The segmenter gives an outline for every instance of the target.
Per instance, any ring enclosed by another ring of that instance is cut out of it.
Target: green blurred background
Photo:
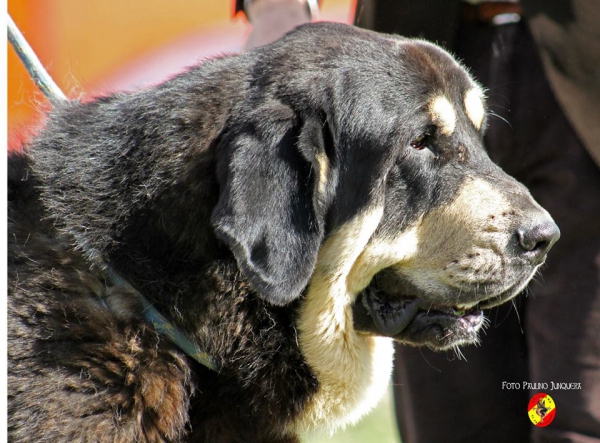
[[[400,443],[400,440],[394,416],[392,392],[390,387],[386,396],[374,410],[367,416],[362,419],[357,425],[350,427],[343,431],[338,431],[332,437],[327,433],[311,433],[303,436],[302,443]]]

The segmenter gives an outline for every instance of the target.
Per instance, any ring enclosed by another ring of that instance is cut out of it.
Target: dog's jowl
[[[451,56],[432,44],[330,24],[303,26],[272,45],[242,54],[211,60],[153,88],[56,106],[49,114],[44,129],[9,164],[9,434],[12,442],[142,441],[293,442],[302,431],[318,427],[333,429],[356,421],[375,405],[385,391],[391,369],[393,341],[442,349],[476,342],[484,321],[482,310],[516,297],[535,274],[560,233],[549,215],[532,199],[527,190],[489,161],[481,139],[487,123],[483,90]],[[211,357],[217,370],[204,367],[163,333],[169,327]],[[169,323],[161,326],[148,319],[147,300]]]

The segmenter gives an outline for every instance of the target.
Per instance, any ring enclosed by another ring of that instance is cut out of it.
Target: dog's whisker
[[[510,122],[505,118],[494,112],[490,110],[488,113],[489,115],[502,121],[505,123],[512,129],[512,126]]]

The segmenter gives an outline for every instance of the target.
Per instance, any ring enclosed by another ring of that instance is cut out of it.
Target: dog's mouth
[[[413,297],[398,298],[390,299],[381,292],[369,287],[360,294],[360,300],[356,303],[361,303],[379,333],[386,336],[395,337],[402,333],[415,321],[422,322],[424,327],[428,323],[433,324],[437,323],[442,326],[461,321],[466,321],[469,326],[477,326],[483,317],[483,313],[478,304],[472,307],[447,306],[429,303],[419,298]]]
[[[499,296],[463,305],[454,305],[432,302],[424,297],[402,295],[395,292],[391,294],[380,288],[375,278],[372,283],[359,294],[353,307],[354,326],[357,331],[382,336],[391,337],[398,341],[415,345],[425,345],[438,349],[444,349],[459,345],[478,342],[478,333],[485,323],[483,310],[502,303],[513,297],[513,292],[509,291]]]

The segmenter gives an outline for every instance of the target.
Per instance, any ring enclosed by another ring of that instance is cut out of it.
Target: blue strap
[[[156,330],[170,340],[189,356],[208,368],[218,372],[220,368],[209,354],[199,348],[183,333],[163,316],[142,294],[138,293],[144,309],[144,315],[147,320],[152,323]]]
[[[158,332],[166,337],[176,345],[189,356],[206,367],[214,371],[219,372],[220,368],[213,357],[193,343],[187,336],[168,320],[151,304],[149,300],[145,297],[126,280],[107,264],[101,261],[98,255],[93,254],[91,258],[105,273],[112,283],[116,286],[123,287],[128,291],[136,294],[142,303],[144,316],[155,328]]]

